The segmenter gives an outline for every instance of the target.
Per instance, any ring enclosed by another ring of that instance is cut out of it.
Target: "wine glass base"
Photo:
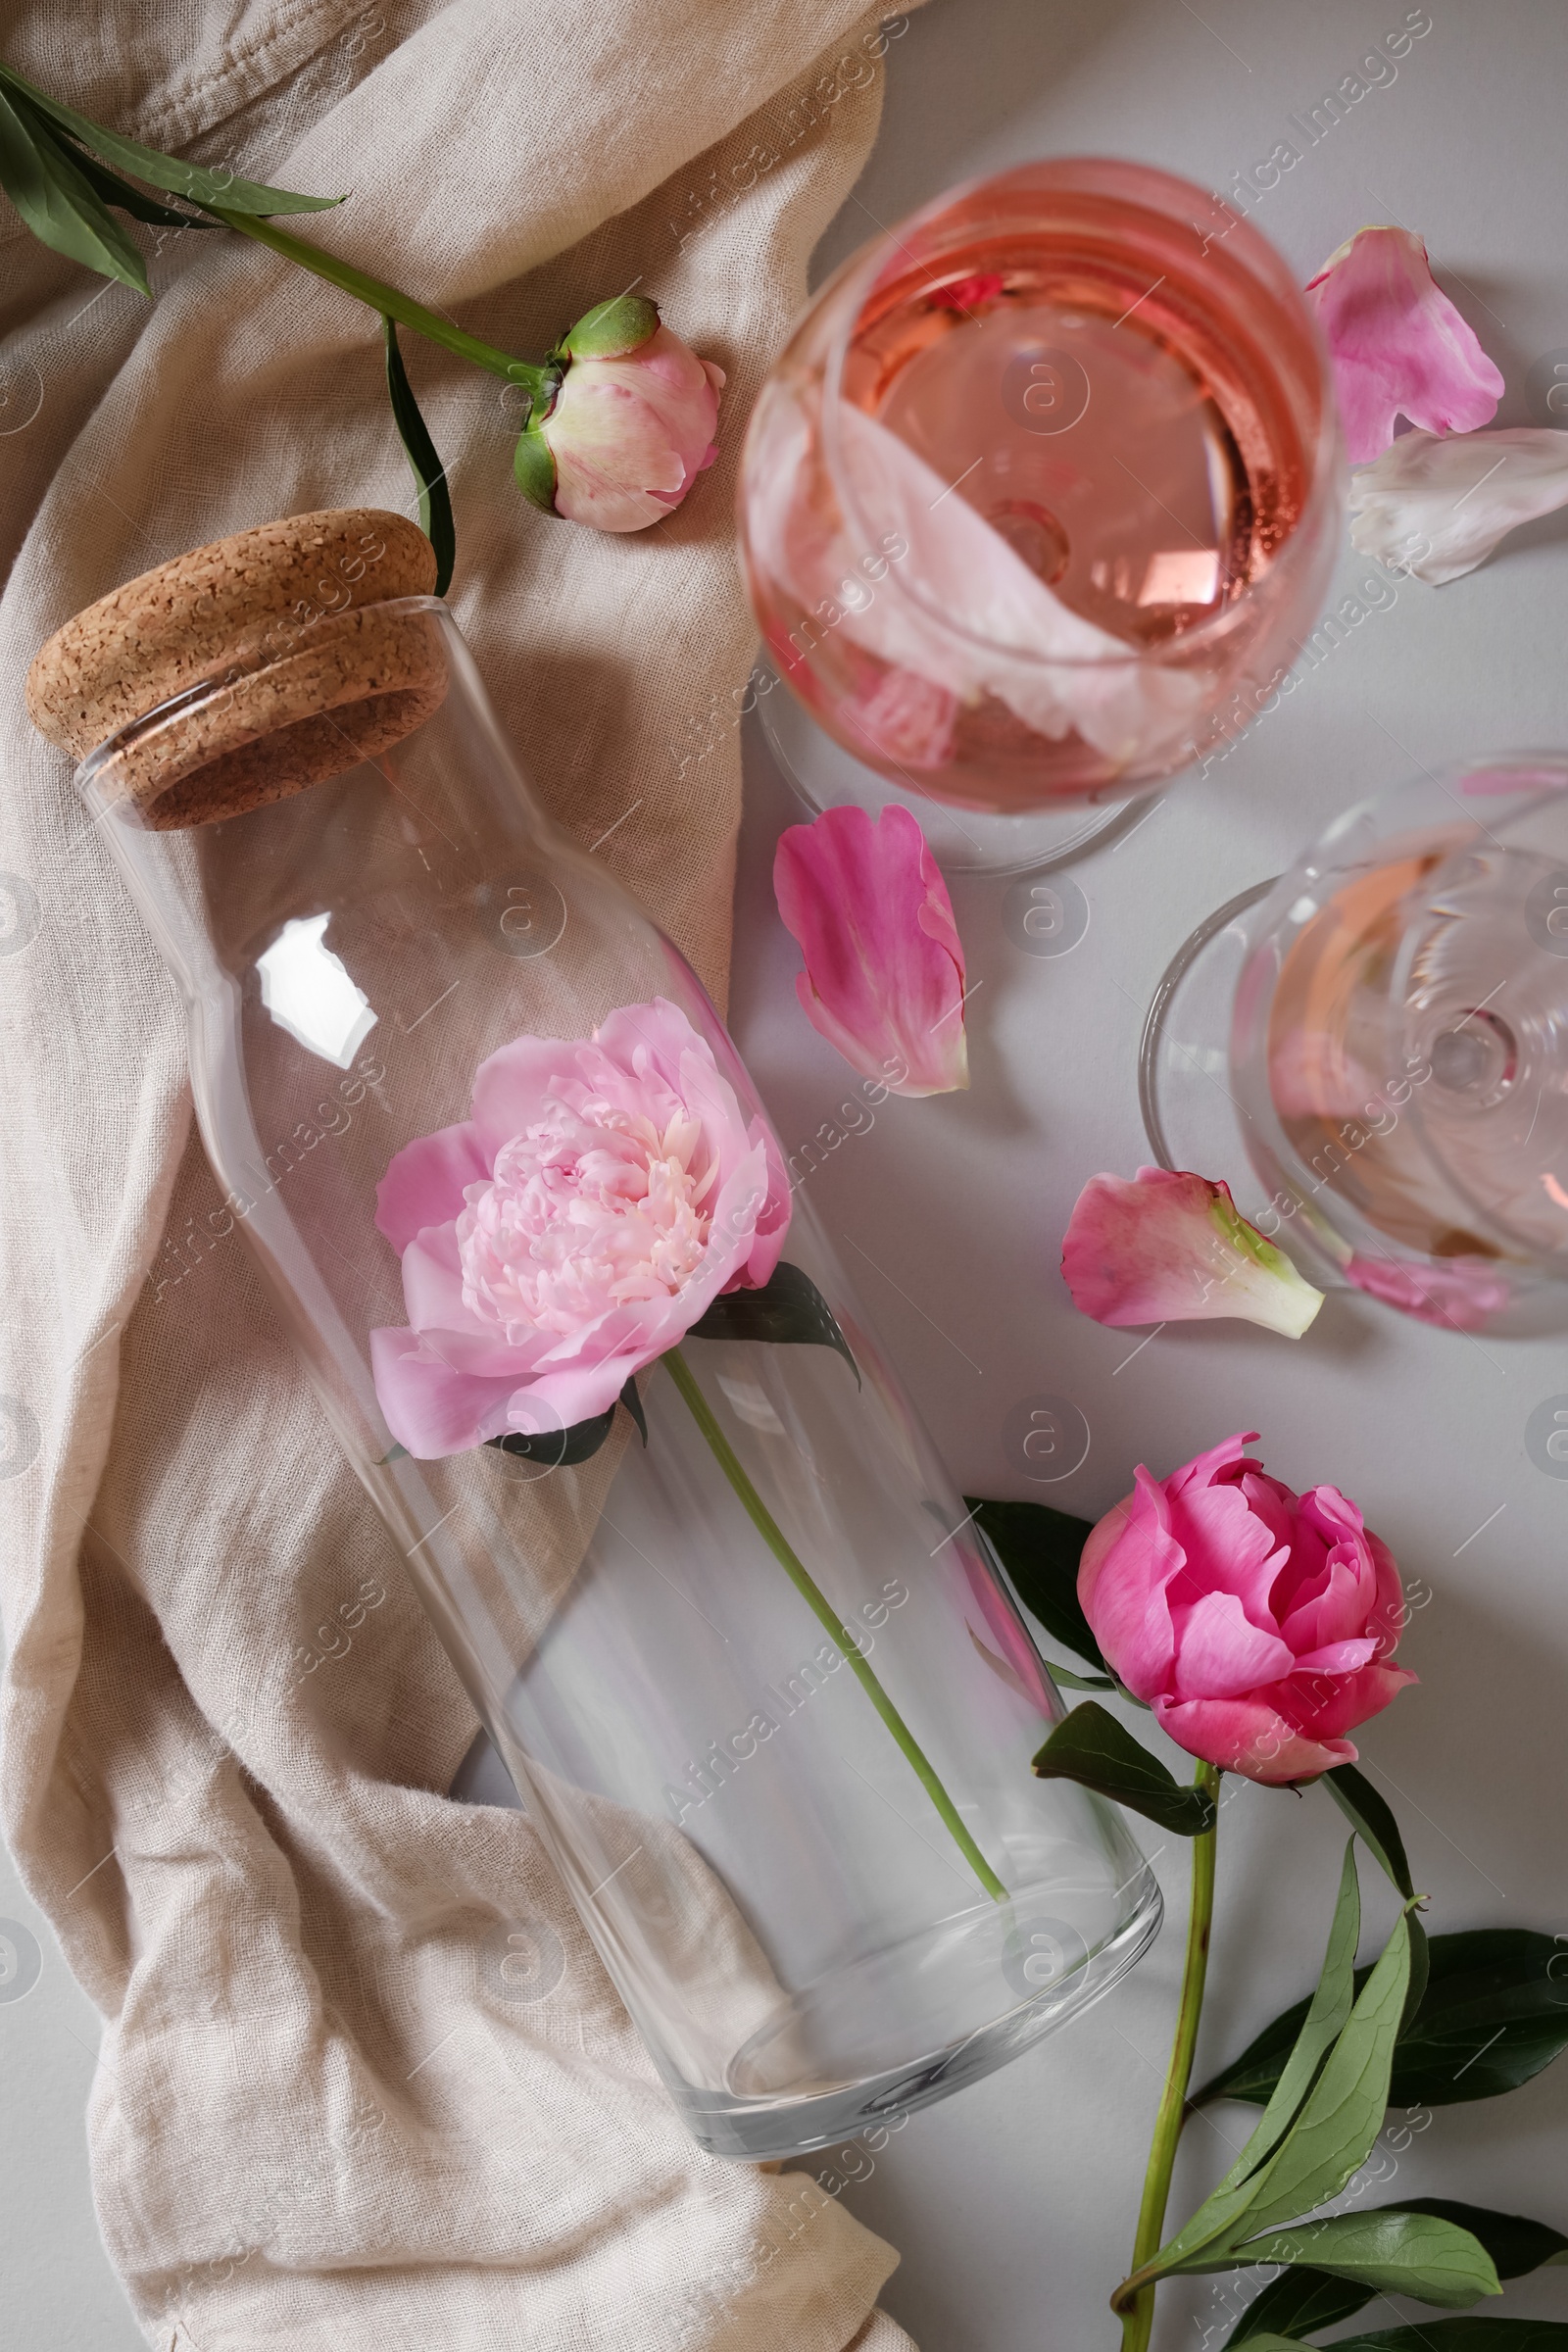
[[[911,784],[898,785],[852,757],[818,725],[795,695],[781,687],[775,673],[773,689],[759,694],[758,709],[763,736],[781,774],[813,816],[835,807],[856,806],[874,817],[890,805],[904,807],[915,817],[938,863],[950,875],[981,874],[1001,876],[1030,872],[1060,864],[1129,827],[1147,812],[1156,787],[1106,806],[1076,804],[1010,814],[991,813],[954,807]]]

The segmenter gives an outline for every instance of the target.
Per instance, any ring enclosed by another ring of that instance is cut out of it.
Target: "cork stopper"
[[[25,685],[27,711],[44,736],[81,760],[108,744],[94,778],[108,800],[131,802],[141,822],[155,829],[197,827],[281,799],[380,754],[423,723],[444,700],[449,677],[439,628],[428,613],[395,609],[399,599],[433,593],[437,561],[426,537],[402,515],[368,509],[313,513],[259,526],[178,557],[117,589],[68,621],[35,656]]]

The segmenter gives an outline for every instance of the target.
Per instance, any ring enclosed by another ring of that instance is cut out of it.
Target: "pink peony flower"
[[[416,1458],[440,1458],[510,1432],[545,1435],[607,1411],[628,1378],[676,1344],[721,1291],[763,1285],[775,1269],[790,1220],[788,1179],[775,1142],[760,1117],[749,1121],[706,1040],[673,1003],[662,999],[614,1010],[587,1044],[524,1035],[489,1055],[474,1075],[471,1119],[416,1140],[395,1155],[378,1189],[376,1224],[400,1254],[409,1325],[370,1333],[375,1392],[393,1437]]]
[[[858,1071],[902,1095],[918,1097],[968,1087],[963,1008],[964,959],[946,886],[914,817],[895,804],[874,822],[859,807],[832,808],[809,824],[788,828],[778,840],[773,883],[782,920],[805,952],[806,970],[797,977],[797,994],[810,1023]],[[901,1063],[906,1075],[893,1082],[886,1072]]]
[[[1062,1247],[1062,1272],[1078,1310],[1109,1327],[1236,1316],[1298,1339],[1310,1326],[1323,1301],[1323,1295],[1302,1279],[1289,1258],[1236,1211],[1228,1186],[1191,1174],[1143,1167],[1132,1183],[1104,1173],[1089,1179],[1074,1206]]]
[[[1397,416],[1433,432],[1468,431],[1490,421],[1505,387],[1503,379],[1461,316],[1433,280],[1423,241],[1401,227],[1376,226],[1362,229],[1338,249],[1308,285],[1306,295],[1328,341],[1350,462],[1357,465],[1379,458],[1393,443]]]
[[[724,371],[699,357],[660,320],[657,306],[639,296],[596,307],[564,338],[554,358],[565,368],[552,404],[529,422],[518,441],[515,467],[518,483],[534,502],[572,520],[611,532],[632,532],[659,521],[682,501],[696,477],[716,459],[715,431]]]
[[[1230,1438],[1160,1482],[1140,1466],[1134,1493],[1096,1525],[1084,1548],[1078,1577],[1078,1595],[1102,1652],[1125,1688],[1148,1703],[1164,1731],[1190,1753],[1262,1783],[1276,1785],[1310,1779],[1357,1757],[1345,1733],[1383,1709],[1414,1674],[1391,1663],[1402,1618],[1402,1590],[1394,1557],[1346,1497],[1327,1485],[1298,1495],[1242,1452],[1256,1433]]]
[[[1483,1261],[1458,1261],[1421,1266],[1386,1258],[1354,1256],[1345,1266],[1346,1279],[1360,1291],[1423,1322],[1441,1328],[1468,1332],[1481,1330],[1511,1300],[1510,1287],[1497,1270]]]

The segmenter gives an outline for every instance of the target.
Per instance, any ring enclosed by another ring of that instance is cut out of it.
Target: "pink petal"
[[[1181,1702],[1157,1697],[1152,1706],[1157,1721],[1171,1739],[1190,1753],[1263,1784],[1277,1786],[1314,1778],[1342,1764],[1354,1762],[1358,1751],[1348,1740],[1312,1740],[1288,1723],[1262,1694],[1250,1697]]]
[[[1321,1674],[1339,1677],[1352,1674],[1373,1661],[1378,1646],[1375,1637],[1348,1639],[1300,1655],[1296,1659],[1296,1670],[1302,1674]]]
[[[1237,1213],[1227,1186],[1194,1175],[1143,1167],[1132,1183],[1104,1173],[1090,1179],[1075,1203],[1062,1247],[1062,1272],[1078,1310],[1108,1326],[1231,1317],[1246,1319],[1297,1339],[1309,1326],[1322,1303],[1322,1294],[1303,1281],[1288,1258]]]
[[[1271,1693],[1278,1701],[1282,1713],[1315,1738],[1334,1739],[1363,1723],[1388,1706],[1402,1688],[1420,1680],[1410,1669],[1373,1662],[1348,1675],[1320,1674],[1300,1667],[1296,1675],[1275,1685]]]
[[[947,889],[914,817],[895,804],[875,821],[855,806],[832,808],[809,824],[786,829],[775,854],[774,886],[782,920],[804,950],[807,970],[797,979],[797,993],[809,1021],[857,1070],[904,1095],[922,1096],[968,1086],[963,1010],[964,960]]]
[[[1077,1586],[1079,1599],[1100,1646],[1122,1683],[1138,1696],[1149,1700],[1167,1687],[1175,1646],[1166,1588],[1185,1563],[1183,1552],[1171,1534],[1169,1501],[1161,1487],[1142,1465],[1135,1474],[1135,1493],[1096,1524],[1081,1554]]]
[[[463,1209],[465,1186],[486,1180],[491,1165],[474,1124],[465,1121],[413,1141],[394,1156],[377,1188],[375,1223],[401,1256],[420,1228],[450,1222]]]
[[[1397,416],[1432,432],[1470,431],[1492,419],[1505,385],[1465,320],[1433,281],[1423,241],[1401,227],[1364,228],[1339,249],[1305,290],[1329,345],[1350,462],[1357,465],[1379,458],[1393,444]]]
[[[495,1417],[504,1407],[514,1382],[456,1370],[425,1349],[420,1335],[407,1328],[373,1329],[368,1338],[375,1392],[392,1437],[417,1459],[435,1459],[475,1447],[495,1432]]]
[[[1554,428],[1513,427],[1442,438],[1421,431],[1404,434],[1382,456],[1350,476],[1351,540],[1356,549],[1433,585],[1447,583],[1477,567],[1511,529],[1568,505],[1568,435]]]
[[[1509,1303],[1509,1284],[1486,1266],[1452,1262],[1442,1265],[1417,1266],[1390,1259],[1352,1256],[1344,1269],[1348,1280],[1358,1289],[1429,1325],[1462,1331],[1483,1329],[1494,1314]]]
[[[472,1087],[473,1124],[488,1174],[501,1148],[540,1118],[548,1091],[559,1074],[574,1070],[577,1047],[569,1041],[524,1035],[498,1049],[477,1066]]]
[[[952,757],[958,705],[955,695],[933,680],[897,667],[884,670],[840,708],[839,717],[852,734],[863,741],[870,752],[905,768],[928,771],[945,766]]]
[[[1288,1674],[1298,1661],[1280,1637],[1259,1630],[1248,1620],[1239,1597],[1229,1592],[1211,1591],[1183,1613],[1178,1629],[1174,1694],[1179,1700],[1232,1699]]]

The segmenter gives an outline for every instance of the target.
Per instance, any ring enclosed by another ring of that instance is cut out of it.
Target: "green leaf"
[[[1401,1915],[1298,2115],[1276,2153],[1255,2177],[1241,2227],[1250,2234],[1306,2214],[1338,2194],[1365,2160],[1383,2124],[1394,2051],[1408,1980],[1409,1942],[1407,1919]]]
[[[487,1444],[512,1456],[546,1465],[551,1468],[574,1466],[594,1456],[609,1439],[616,1408],[613,1403],[605,1412],[563,1430],[537,1434],[508,1433],[489,1440]],[[646,1417],[632,1377],[628,1377],[617,1401],[624,1405],[638,1427],[645,1446],[648,1441]]]
[[[1118,1687],[1112,1678],[1107,1676],[1081,1676],[1051,1660],[1045,1660],[1046,1670],[1054,1684],[1061,1688],[1083,1690],[1115,1690]]]
[[[1291,2267],[1269,2284],[1243,2313],[1227,2340],[1224,2352],[1243,2344],[1255,2345],[1261,2340],[1276,2341],[1283,2337],[1296,2341],[1312,2331],[1355,2315],[1371,2298],[1374,2290],[1354,2280],[1340,2278],[1310,2267]]]
[[[1250,2305],[1228,2339],[1226,2350],[1274,2331],[1296,2339],[1351,2316],[1371,2299],[1375,2287],[1333,2277],[1316,2268],[1289,2269]],[[1550,2227],[1522,2217],[1438,2198],[1409,2198],[1388,2208],[1371,2208],[1371,2212],[1397,2211],[1438,2217],[1470,2233],[1491,2257],[1500,2280],[1523,2276],[1544,2265],[1562,2262],[1568,2251],[1568,2237]]]
[[[12,91],[9,103],[24,118],[36,140],[49,142],[84,177],[102,201],[117,206],[147,224],[209,231],[215,222],[162,204],[103,165],[66,134],[19,92]]]
[[[965,1495],[976,1525],[996,1551],[1022,1603],[1055,1639],[1108,1677],[1109,1670],[1078,1599],[1077,1577],[1081,1553],[1093,1524],[1033,1501],[994,1501]]]
[[[35,135],[29,122],[0,86],[0,184],[29,230],[46,246],[147,296],[150,292],[143,258],[122,224],[115,220],[80,171],[54,142]]]
[[[418,489],[418,521],[435,552],[437,563],[435,595],[446,595],[455,564],[455,521],[446,474],[413,392],[398,344],[395,319],[382,315],[388,387],[394,417]]]
[[[1229,2259],[1256,2264],[1301,2263],[1332,2276],[1352,2278],[1376,2291],[1404,2293],[1448,2309],[1461,2309],[1501,2290],[1493,2260],[1472,2233],[1440,2217],[1398,2209],[1377,2209],[1323,2218],[1245,2241]],[[1226,2268],[1224,2257],[1204,2267]]]
[[[647,1448],[649,1441],[648,1425],[642,1399],[636,1385],[635,1375],[629,1375],[620,1394],[619,1400],[633,1420],[639,1432],[643,1448]]]
[[[1408,1900],[1415,1896],[1415,1889],[1400,1832],[1390,1807],[1372,1784],[1354,1766],[1347,1765],[1332,1769],[1322,1777],[1321,1785],[1343,1811],[1397,1890]]]
[[[689,1327],[688,1337],[714,1340],[824,1345],[840,1353],[860,1385],[859,1371],[839,1325],[817,1288],[800,1268],[781,1260],[764,1286],[726,1292],[715,1298],[702,1317]]]
[[[1375,1787],[1354,1766],[1345,1765],[1322,1776],[1322,1784],[1398,1891],[1409,1901],[1416,1894],[1401,1836],[1393,1812]],[[1421,2005],[1429,1976],[1430,1958],[1427,1936],[1418,1918],[1410,1914],[1411,1967],[1400,2037],[1407,2032]]]
[[[657,305],[647,298],[627,293],[595,306],[564,336],[557,350],[574,359],[618,357],[636,349],[653,337],[661,322]]]
[[[95,123],[37,87],[9,66],[0,65],[0,83],[22,94],[35,109],[101,157],[156,186],[201,204],[268,217],[332,209],[344,199],[310,197],[267,186],[169,156]]]
[[[520,432],[514,449],[514,477],[525,498],[543,511],[553,514],[557,513],[555,504],[556,474],[554,458],[537,424],[531,424]]]
[[[1220,2238],[1238,2234],[1233,2226],[1249,2201],[1254,2181],[1288,2134],[1351,2013],[1353,1963],[1361,1927],[1354,1838],[1347,1840],[1338,1894],[1319,1980],[1264,2113],[1233,2166],[1202,2206],[1148,2268],[1155,2275],[1187,2259]]]
[[[1568,2324],[1535,2320],[1472,2316],[1440,2322],[1424,2322],[1389,2330],[1338,2339],[1331,2352],[1568,2352]],[[1269,2339],[1255,2339],[1253,2352],[1270,2352]],[[1298,2348],[1280,2338],[1283,2352],[1298,2352]]]
[[[1037,1777],[1071,1779],[1182,1836],[1197,1837],[1213,1828],[1215,1805],[1206,1791],[1178,1783],[1160,1760],[1148,1752],[1105,1709],[1092,1699],[1077,1707],[1059,1724],[1032,1760]]]
[[[1434,1936],[1429,1942],[1430,1976],[1420,2010],[1400,2031],[1391,2084],[1391,2103],[1397,2108],[1463,2103],[1511,2091],[1539,2074],[1568,2046],[1568,1977],[1549,1973],[1564,1966],[1564,1949],[1550,1935],[1522,1929],[1472,1930]],[[1276,2019],[1241,2055],[1194,2094],[1195,2105],[1222,2096],[1260,2103],[1270,2097],[1283,2057],[1295,2037],[1306,2005],[1298,2003]],[[1370,1971],[1357,1972],[1358,1987]]]
[[[1397,2201],[1399,2209],[1443,2218],[1473,2234],[1494,2260],[1499,2279],[1521,2277],[1546,2265],[1561,2264],[1568,2256],[1568,2237],[1552,2227],[1525,2217],[1442,2198],[1406,2198]]]

